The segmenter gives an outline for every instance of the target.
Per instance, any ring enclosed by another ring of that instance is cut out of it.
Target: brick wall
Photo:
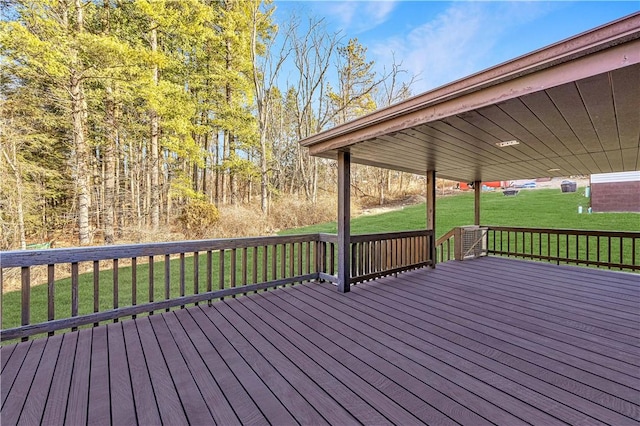
[[[640,181],[633,181],[631,182],[592,183],[591,188],[591,206],[594,212],[640,212]]]

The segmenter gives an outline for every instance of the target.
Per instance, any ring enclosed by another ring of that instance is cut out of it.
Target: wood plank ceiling
[[[405,102],[311,137],[301,142],[314,155],[335,159],[338,150],[349,150],[354,162],[422,174],[435,169],[440,177],[463,181],[487,181],[640,170],[640,13],[628,17],[475,75],[451,84],[450,90],[445,86]],[[518,140],[518,145],[498,147],[499,142]],[[471,87],[477,79],[484,79],[484,83]],[[577,44],[582,50],[578,53],[570,49]],[[563,53],[550,58],[552,49]],[[608,30],[606,37],[602,36],[603,29]],[[442,92],[451,94],[442,98]]]

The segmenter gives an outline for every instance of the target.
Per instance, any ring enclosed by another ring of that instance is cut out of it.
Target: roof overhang
[[[446,85],[302,140],[301,145],[309,148],[310,154],[335,159],[338,151],[349,151],[353,162],[421,174],[434,169],[440,177],[463,181],[486,181],[640,170],[640,12],[629,16]],[[518,141],[500,148],[501,142]]]

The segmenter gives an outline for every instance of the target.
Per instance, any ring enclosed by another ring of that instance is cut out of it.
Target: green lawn
[[[537,190],[521,190],[517,196],[506,197],[499,191],[481,193],[481,224],[499,226],[518,226],[540,228],[557,228],[622,231],[640,231],[640,215],[633,213],[599,213],[587,214],[588,199],[584,197],[584,188],[574,193],[563,193],[558,189],[539,189]],[[354,218],[351,222],[352,234],[360,234],[406,230],[424,229],[426,225],[426,212],[424,203],[383,214]],[[436,231],[438,237],[455,227],[473,224],[474,212],[474,193],[469,192],[458,195],[437,198]],[[280,235],[318,232],[335,233],[337,228],[335,222],[282,231]],[[578,214],[579,205],[583,205],[583,214]]]
[[[522,190],[516,197],[504,197],[500,191],[483,193],[481,197],[481,223],[485,225],[600,230],[640,231],[640,215],[629,213],[586,214],[587,201],[581,189],[575,193],[563,193],[558,189]],[[379,215],[363,216],[352,220],[352,233],[359,234],[424,229],[426,221],[425,205],[421,204]],[[439,198],[437,202],[437,236],[441,236],[452,228],[473,223],[473,192]],[[3,329],[20,325],[20,291],[3,294],[2,311]],[[31,302],[31,323],[46,321],[47,299],[47,285],[32,287]],[[93,312],[93,273],[80,275],[79,282],[79,315]],[[56,318],[70,317],[70,279],[56,280]],[[100,310],[113,308],[113,270],[104,270],[99,273],[100,293]],[[132,304],[132,267],[119,267],[119,306],[127,306]],[[147,264],[138,264],[136,271],[136,291],[138,304],[149,300],[149,270]],[[154,300],[164,300],[164,263],[157,258],[154,274]],[[336,222],[282,231],[281,235],[324,232],[336,233]],[[185,294],[194,294],[194,256],[185,256],[184,270]],[[171,297],[179,296],[180,259],[175,259],[170,262],[171,278]],[[198,283],[200,292],[206,291],[206,257],[202,254],[199,259],[199,272]],[[218,255],[214,253],[212,275],[213,289],[218,288]],[[277,278],[289,276],[289,262],[285,263],[286,274],[282,274],[280,250],[277,256]],[[239,250],[236,266],[236,282],[241,283],[241,254]],[[230,258],[228,252],[225,258],[226,277],[224,286],[229,287]],[[252,250],[248,250],[248,282],[252,283]],[[274,277],[270,259],[267,266],[268,278]],[[262,264],[258,261],[258,282],[262,281]],[[578,205],[583,205],[585,213],[578,214]],[[307,270],[305,254],[303,258],[303,270]],[[258,251],[258,259],[262,260],[262,251]],[[296,251],[294,259],[299,258]]]

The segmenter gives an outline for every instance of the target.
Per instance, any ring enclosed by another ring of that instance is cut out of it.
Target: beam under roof
[[[352,162],[422,174],[435,169],[440,177],[463,181],[486,181],[640,170],[640,12],[525,55],[302,140],[301,145],[309,148],[311,155],[337,159],[337,151],[350,151]],[[517,144],[498,145],[517,140]]]

